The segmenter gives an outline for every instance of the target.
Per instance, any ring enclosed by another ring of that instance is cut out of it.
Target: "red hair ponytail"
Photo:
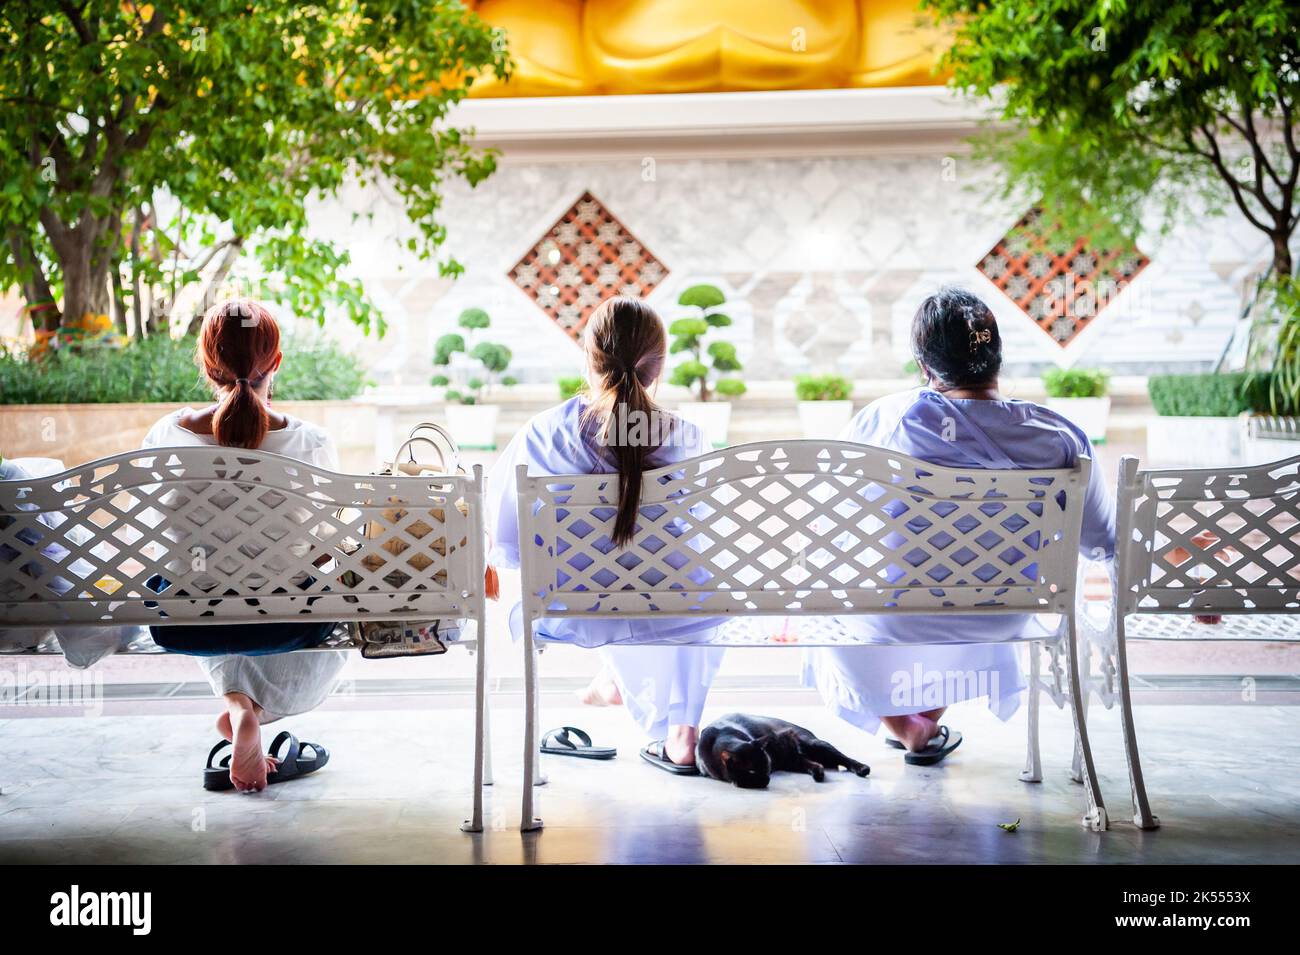
[[[212,420],[213,434],[218,444],[229,447],[259,448],[269,428],[268,411],[258,391],[268,375],[275,370],[280,354],[280,332],[272,314],[258,302],[240,299],[213,306],[206,312],[199,335],[196,360],[218,394],[219,403]]]

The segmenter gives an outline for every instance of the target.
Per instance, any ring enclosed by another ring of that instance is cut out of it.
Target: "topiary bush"
[[[1155,375],[1148,378],[1148,393],[1157,414],[1163,416],[1232,417],[1246,411],[1263,410],[1267,407],[1268,377],[1241,372],[1218,374]]]
[[[446,388],[444,395],[446,401],[468,405],[479,404],[495,383],[509,387],[517,383],[516,378],[504,374],[512,359],[512,351],[503,344],[484,341],[472,344],[475,333],[489,327],[491,323],[488,313],[480,308],[466,308],[458,317],[457,324],[465,330],[465,335],[451,333],[441,336],[435,343],[434,366],[447,370],[435,373],[429,381],[433,386]],[[453,362],[453,356],[458,353],[463,354],[475,364]]]
[[[668,330],[673,339],[669,350],[671,354],[687,353],[688,357],[673,369],[668,381],[672,384],[690,388],[702,402],[708,401],[716,394],[736,398],[746,392],[746,385],[738,378],[719,378],[716,374],[739,371],[744,368],[737,358],[735,345],[718,339],[705,346],[704,338],[710,331],[731,325],[732,318],[718,310],[725,304],[725,295],[715,286],[702,284],[689,287],[679,295],[678,304],[698,309],[698,314],[673,321]]]

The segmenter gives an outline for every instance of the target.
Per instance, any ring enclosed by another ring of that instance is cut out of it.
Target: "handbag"
[[[461,638],[464,622],[454,617],[400,621],[363,621],[357,627],[362,656],[369,659],[443,654],[447,651],[447,644]],[[460,462],[459,446],[443,427],[431,422],[422,422],[415,427],[394,454],[392,462],[382,462],[376,476],[439,476],[466,473]],[[386,528],[403,520],[409,511],[394,500],[394,507],[381,511],[384,521],[369,521],[365,530],[365,538],[373,540],[383,536]],[[418,519],[405,528],[405,532],[416,539],[422,539],[429,534],[444,531],[446,512],[442,507],[429,509],[432,524]],[[428,568],[433,561],[427,554],[417,552],[400,563],[419,572]],[[381,549],[398,558],[412,546],[401,539],[389,539]],[[380,572],[389,562],[377,553],[362,558],[362,566],[371,571]],[[416,460],[415,447],[430,447],[437,456],[437,465]],[[445,534],[428,544],[428,549],[445,557],[448,545]],[[405,575],[399,565],[382,578],[395,587]],[[346,586],[355,586],[361,582],[356,572],[346,571],[340,579]],[[345,552],[354,553],[363,544],[354,540],[345,543]],[[463,500],[453,504],[464,514],[469,513]],[[433,579],[445,583],[445,571],[439,571]],[[466,546],[468,541],[463,538],[454,546]]]

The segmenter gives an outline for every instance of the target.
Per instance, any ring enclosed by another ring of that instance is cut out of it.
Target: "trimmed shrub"
[[[36,360],[0,350],[0,404],[144,403],[193,404],[211,401],[211,392],[195,364],[195,338],[173,339],[159,335],[118,348],[61,349]],[[368,379],[358,358],[321,336],[299,335],[284,340],[284,361],[275,379],[274,394],[278,400],[334,400],[351,398],[363,391]]]
[[[1267,389],[1266,377],[1254,376],[1244,373],[1167,375],[1150,376],[1148,380],[1148,392],[1157,413],[1162,416],[1233,417],[1245,411],[1256,410],[1256,399],[1263,396]]]

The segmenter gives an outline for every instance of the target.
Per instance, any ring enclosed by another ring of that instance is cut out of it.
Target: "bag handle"
[[[462,470],[461,459],[461,454],[458,444],[450,432],[443,426],[435,422],[420,422],[412,428],[408,438],[414,439],[423,431],[430,431],[437,435],[445,445],[451,456],[451,466],[444,469],[453,472],[458,472]],[[433,440],[426,437],[420,436],[425,440]]]
[[[394,454],[392,463],[394,470],[398,468],[403,451],[408,453],[410,463],[417,464],[412,447],[417,444],[427,445],[433,448],[439,459],[438,466],[443,472],[447,471],[445,456],[441,447],[432,439],[414,434],[399,446]]]

